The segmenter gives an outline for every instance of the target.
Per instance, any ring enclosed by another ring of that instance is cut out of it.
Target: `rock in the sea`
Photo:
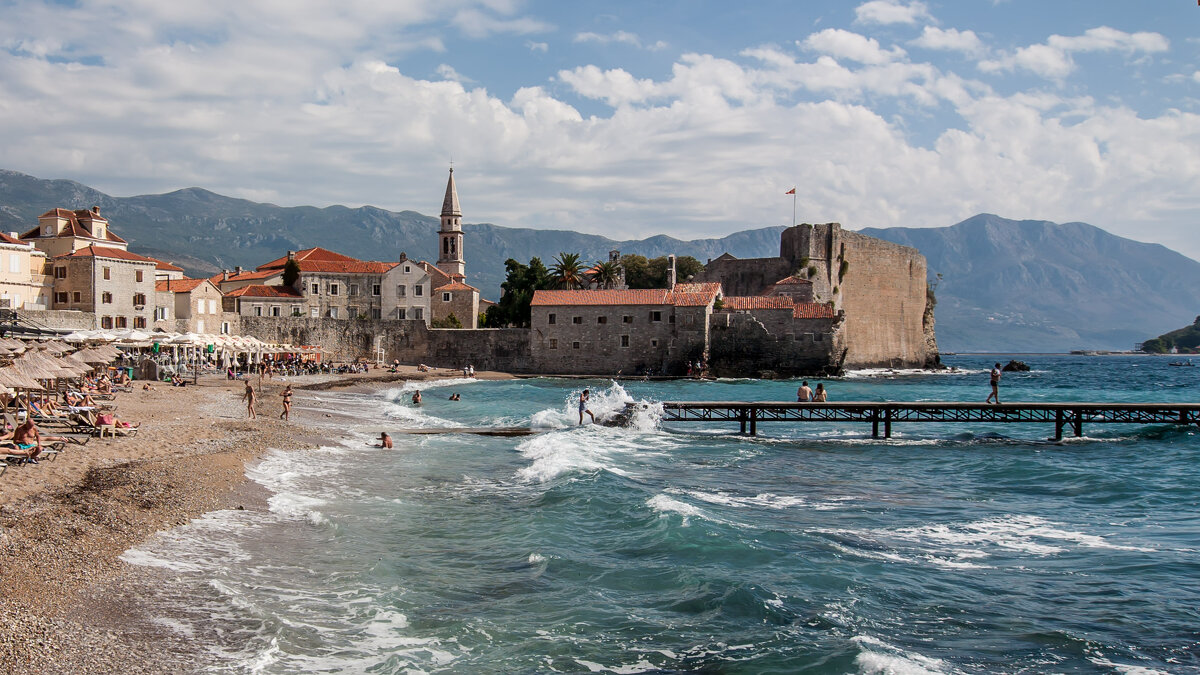
[[[1022,361],[1014,360],[1013,359],[1001,369],[1005,372],[1026,372],[1030,371],[1030,367]]]

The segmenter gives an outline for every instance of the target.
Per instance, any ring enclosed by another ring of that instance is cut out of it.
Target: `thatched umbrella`
[[[90,348],[79,351],[75,355],[76,357],[88,363],[95,364],[106,364],[112,360],[112,357],[106,355],[99,352],[99,350]]]

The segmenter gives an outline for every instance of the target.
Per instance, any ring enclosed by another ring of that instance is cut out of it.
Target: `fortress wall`
[[[743,296],[760,295],[768,286],[796,272],[789,261],[782,258],[763,258],[741,259],[723,257],[710,261],[704,269],[692,279],[690,283],[718,282],[722,284],[723,296]]]
[[[76,310],[31,310],[17,309],[17,314],[22,324],[32,327],[59,330],[90,330],[100,327],[96,314],[89,312],[83,312]]]
[[[406,364],[424,363],[434,367],[457,368],[470,364],[481,370],[496,370],[508,372],[531,372],[529,331],[525,329],[487,329],[473,330],[429,329],[423,320],[346,320],[300,317],[241,317],[241,333],[267,341],[303,345],[320,344],[328,353],[325,358],[335,361],[350,361],[360,358],[374,360],[382,347],[384,363],[397,359]]]
[[[841,338],[835,321],[827,319],[793,319],[790,312],[758,311],[753,314],[740,312],[721,312],[713,314],[708,371],[718,377],[795,377],[819,374],[827,371],[840,353]]]
[[[923,367],[929,355],[924,322],[927,290],[926,261],[917,250],[853,232],[841,231],[838,251],[844,243],[844,257],[849,266],[839,286],[839,302],[845,313],[846,367],[886,366],[897,367]],[[837,283],[836,270],[832,276],[833,283]]]

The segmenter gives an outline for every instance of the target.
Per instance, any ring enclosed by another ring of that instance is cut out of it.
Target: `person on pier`
[[[813,392],[808,383],[805,379],[797,392],[797,402],[811,402],[813,399]]]
[[[1001,365],[996,362],[990,372],[990,382],[991,392],[984,403],[990,403],[994,401],[996,404],[1000,404],[998,389],[1002,374]]]

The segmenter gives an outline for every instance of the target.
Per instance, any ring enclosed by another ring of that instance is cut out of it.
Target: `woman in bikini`
[[[281,394],[282,400],[283,410],[281,413],[280,418],[285,421],[289,420],[289,416],[293,393],[291,385],[289,383]]]

